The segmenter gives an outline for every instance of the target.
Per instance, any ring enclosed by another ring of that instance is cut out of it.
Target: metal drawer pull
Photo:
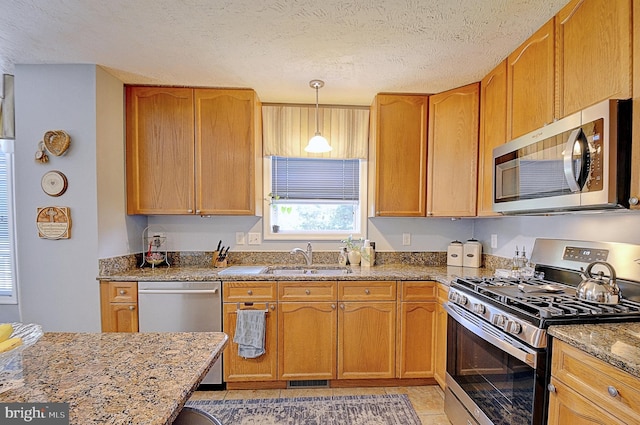
[[[617,389],[613,386],[608,386],[608,392],[611,397],[617,397],[619,394]]]
[[[119,293],[121,295],[125,295],[126,293],[126,291],[124,290],[120,290]]]
[[[336,304],[331,304],[331,307],[334,311],[336,308]]]
[[[369,295],[370,294],[370,290],[369,289],[365,289],[365,294]]]
[[[554,393],[556,392],[556,387],[551,383],[549,383],[547,387],[547,388],[549,392]]]
[[[252,290],[248,290],[247,294],[248,292],[248,295],[253,295],[253,291]]]
[[[305,291],[306,295],[310,295],[311,291],[308,289],[306,290]]]
[[[129,305],[129,310],[133,311],[134,309],[135,311],[135,306],[131,305],[130,307]]]

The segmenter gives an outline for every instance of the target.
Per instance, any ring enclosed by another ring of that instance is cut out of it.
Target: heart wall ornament
[[[66,152],[70,145],[71,138],[65,131],[61,130],[57,130],[55,131],[47,131],[44,136],[43,142],[47,150],[52,154],[56,156],[61,156]]]

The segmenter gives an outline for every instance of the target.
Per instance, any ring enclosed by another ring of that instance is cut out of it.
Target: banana
[[[22,345],[22,338],[20,337],[15,337],[7,340],[1,343],[0,344],[0,353],[8,351],[13,349],[21,345]]]
[[[8,340],[12,334],[14,330],[12,325],[9,323],[3,323],[5,324],[0,324],[0,342],[2,342]]]

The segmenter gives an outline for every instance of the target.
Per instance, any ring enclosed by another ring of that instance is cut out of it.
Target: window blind
[[[13,276],[12,245],[10,236],[10,219],[9,214],[10,204],[9,193],[9,185],[12,180],[8,174],[9,170],[6,155],[0,151],[0,296],[13,296]]]
[[[272,194],[283,200],[334,200],[357,201],[359,197],[360,184],[359,177],[359,159],[334,159],[300,158],[280,157],[272,156]]]

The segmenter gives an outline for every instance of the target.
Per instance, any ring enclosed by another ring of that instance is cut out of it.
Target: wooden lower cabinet
[[[581,424],[637,424],[640,416],[640,379],[635,377],[576,348],[559,340],[554,340],[553,345],[548,420],[548,425]]]
[[[290,281],[278,283],[278,376],[280,380],[325,380],[336,379],[337,316],[337,281],[302,282]]]
[[[396,304],[392,301],[386,302],[341,302],[338,314],[338,379],[370,379],[395,378],[395,342]]]
[[[337,319],[336,302],[285,302],[278,305],[278,326],[279,330],[278,347],[279,356],[278,367],[278,377],[282,380],[326,380],[335,379],[336,374]]]
[[[436,319],[434,345],[433,349],[435,362],[434,369],[434,377],[443,390],[445,387],[446,364],[447,352],[447,313],[443,306],[447,302],[448,290],[448,286],[442,284],[438,284],[437,293],[438,291],[438,299],[436,309]]]
[[[137,292],[137,282],[115,282],[103,281],[100,283],[101,309],[101,320],[102,332],[138,332],[138,315]]]
[[[223,282],[223,330],[229,337],[229,342],[223,353],[223,373],[225,382],[270,381],[277,381],[277,323],[276,282],[239,282]],[[233,340],[235,333],[237,314],[237,309],[254,309],[265,310],[266,314],[265,343],[265,354],[253,359],[242,358],[238,354],[238,345]]]
[[[224,351],[223,364],[225,382],[264,381],[272,381],[277,379],[277,331],[276,310],[274,302],[270,304],[264,303],[254,303],[250,307],[241,303],[240,309],[259,309],[270,310],[266,314],[265,354],[253,359],[243,358],[238,355],[238,344],[232,341],[235,334],[237,311],[238,307],[236,303],[225,303],[223,310],[224,314],[223,323],[223,330],[229,337],[229,341],[227,346]]]
[[[435,331],[436,307],[436,283],[429,281],[406,281],[398,283],[398,309],[396,353],[397,358],[396,378],[432,378],[434,374],[434,360],[433,351]]]

